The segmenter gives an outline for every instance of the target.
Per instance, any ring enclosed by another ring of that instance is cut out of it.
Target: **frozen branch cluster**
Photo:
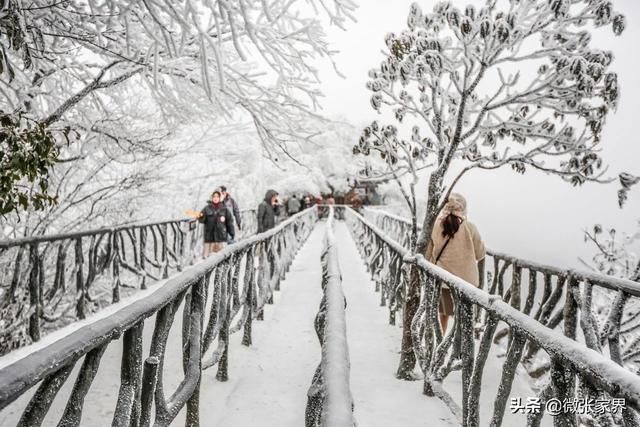
[[[296,132],[284,118],[309,113],[305,103],[300,102],[296,95],[305,94],[315,104],[318,92],[314,84],[318,76],[310,60],[319,56],[330,56],[332,52],[325,41],[321,22],[299,1],[244,0],[239,2],[186,0],[177,2],[151,0],[133,4],[116,0],[101,2],[34,2],[27,7],[16,1],[9,1],[9,14],[22,34],[9,41],[9,47],[21,48],[24,68],[33,71],[23,75],[10,65],[18,60],[10,54],[4,58],[12,73],[5,73],[8,81],[30,79],[30,88],[17,88],[16,93],[8,94],[14,104],[35,102],[46,103],[46,123],[55,122],[82,98],[95,90],[109,88],[137,76],[137,84],[142,85],[166,113],[175,113],[197,101],[203,102],[210,113],[229,114],[239,108],[250,114],[266,144],[274,147]],[[349,0],[335,0],[330,2],[314,1],[312,6],[322,6],[333,23],[342,26],[356,6]],[[77,92],[76,96],[60,102],[45,99],[45,88],[52,79],[62,86],[64,94]],[[78,81],[86,84],[79,92],[70,89],[79,86]],[[60,81],[63,76],[75,80],[65,83]]]
[[[640,279],[640,260],[635,247],[640,243],[640,220],[637,225],[638,229],[633,233],[623,233],[619,232],[614,228],[609,229],[606,233],[601,225],[595,225],[592,231],[585,231],[585,242],[590,242],[595,246],[596,250],[590,266],[599,272],[607,275],[639,281]]]
[[[529,166],[558,174],[576,184],[600,178],[602,162],[596,150],[607,114],[615,106],[619,95],[617,75],[608,69],[612,61],[612,54],[592,47],[588,26],[610,26],[617,35],[625,28],[624,16],[615,13],[610,1],[510,1],[504,12],[500,12],[495,1],[477,11],[471,6],[462,11],[452,6],[451,2],[439,2],[432,13],[423,13],[416,3],[412,6],[408,20],[408,28],[399,35],[387,34],[387,58],[370,73],[369,89],[373,92],[371,102],[376,111],[386,105],[392,106],[397,121],[402,124],[409,117],[418,119],[421,125],[413,128],[410,142],[398,138],[396,125],[381,126],[374,123],[364,131],[358,150],[366,152],[372,148],[380,150],[381,140],[390,142],[392,149],[386,154],[394,157],[399,149],[410,152],[414,158],[434,155],[441,166],[451,158],[462,158],[477,167],[488,168],[508,164],[521,173]],[[563,160],[557,166],[546,166],[542,158],[555,155]],[[527,77],[520,69],[534,69],[534,63],[538,71]]]
[[[353,19],[354,3],[350,0],[244,0],[231,2],[226,0],[183,1],[149,0],[134,3],[118,0],[91,2],[69,1],[55,2],[6,0],[0,11],[0,110],[11,113],[21,111],[30,119],[52,130],[69,126],[80,133],[80,143],[59,147],[61,164],[56,166],[49,188],[58,199],[85,203],[73,217],[93,216],[100,203],[122,190],[138,189],[127,197],[145,198],[144,185],[158,180],[159,165],[175,154],[166,139],[180,127],[192,123],[226,125],[253,124],[267,156],[273,158],[287,156],[291,142],[307,141],[317,133],[307,125],[311,119],[319,119],[315,112],[319,94],[319,77],[314,65],[319,58],[330,60],[333,53],[325,39],[323,18],[340,27]],[[85,204],[111,193],[90,206]]]
[[[365,128],[353,152],[367,154],[377,152],[401,169],[415,169],[417,164],[434,163],[429,198],[440,199],[444,177],[455,159],[465,164],[460,174],[451,180],[450,189],[470,169],[494,169],[508,165],[520,174],[532,168],[556,175],[576,185],[589,181],[610,182],[599,151],[603,126],[610,111],[616,107],[619,96],[618,76],[609,69],[613,59],[612,53],[592,46],[590,29],[608,26],[617,36],[622,33],[626,25],[624,16],[616,12],[611,1],[599,0],[545,0],[531,1],[487,1],[485,7],[478,9],[471,6],[461,10],[448,1],[439,1],[430,13],[424,12],[416,2],[412,5],[405,30],[398,34],[391,33],[386,36],[386,57],[380,65],[370,71],[371,106],[377,111],[392,111],[395,123],[386,125],[376,122]],[[406,136],[402,126],[412,129]]]
[[[494,170],[508,165],[519,174],[532,169],[557,176],[574,185],[590,182],[613,182],[600,154],[603,128],[609,113],[616,108],[620,93],[617,74],[610,70],[613,54],[593,46],[591,30],[608,27],[617,36],[625,30],[625,17],[615,11],[612,2],[607,0],[487,0],[484,7],[457,8],[451,1],[438,1],[428,13],[415,2],[410,8],[406,29],[399,34],[389,33],[385,38],[385,59],[368,73],[372,107],[384,115],[384,121],[375,121],[365,128],[353,150],[355,154],[380,154],[394,171],[415,173],[420,167],[430,167],[430,174],[426,194],[427,204],[421,232],[415,243],[416,252],[424,254],[437,216],[452,190],[463,176],[473,169]],[[418,303],[417,293],[418,278],[414,272],[410,285],[404,328],[408,331]],[[406,377],[415,363],[411,351],[411,336],[407,334],[403,342],[403,356],[399,376]],[[619,197],[621,205],[637,177],[622,173]],[[403,189],[415,218],[415,198]],[[415,179],[409,190],[414,193]]]

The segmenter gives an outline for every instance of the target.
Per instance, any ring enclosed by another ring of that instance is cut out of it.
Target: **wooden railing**
[[[342,286],[342,280],[338,258],[338,250],[333,228],[335,210],[344,213],[344,207],[336,207],[330,206],[326,225],[325,242],[322,254],[322,283],[323,295],[318,312],[315,319],[315,329],[321,345],[322,353],[321,361],[315,373],[308,394],[305,422],[306,427],[352,427],[356,424],[353,415],[353,401],[349,384],[350,366],[346,330],[346,319],[345,310],[347,305]]]
[[[80,424],[85,397],[99,368],[102,355],[114,340],[122,340],[122,362],[119,382],[120,388],[113,416],[112,426],[149,426],[168,426],[182,409],[186,407],[186,426],[199,426],[199,396],[202,371],[217,365],[217,380],[224,381],[228,379],[229,335],[243,330],[242,344],[251,345],[252,319],[261,319],[265,304],[273,303],[273,296],[300,246],[309,235],[317,219],[317,209],[309,209],[290,218],[270,231],[242,240],[171,278],[151,294],[72,332],[48,345],[36,348],[26,356],[0,369],[0,411],[26,393],[33,393],[21,416],[17,426],[40,426],[62,386],[82,358],[82,363],[58,425],[75,426]],[[182,349],[184,378],[167,400],[164,382],[165,354],[169,333],[181,308],[183,316],[178,316],[178,329],[182,331]],[[155,319],[148,358],[143,356],[143,336],[153,315]],[[155,402],[155,418],[151,413]]]
[[[567,336],[585,343],[589,347],[606,355],[614,361],[635,373],[640,372],[640,283],[595,273],[560,268],[546,265],[489,250],[487,259],[480,264],[481,278],[480,288],[501,296],[504,301],[551,329],[559,329],[564,326],[565,307],[569,305],[578,312],[580,331],[571,331]],[[372,209],[367,209],[364,214],[388,235],[407,247],[411,224],[403,218]],[[532,377],[538,378],[547,373],[551,366],[551,361],[544,357],[538,357],[538,348],[531,342],[524,351],[523,364]],[[496,333],[495,341],[508,337],[508,329],[502,329]]]
[[[169,277],[172,273],[180,271],[201,255],[202,229],[193,219],[174,220],[53,235],[40,236],[0,242],[0,355],[38,340],[49,332],[80,319],[140,289],[144,289],[152,282]],[[241,211],[243,226],[236,239],[256,234],[257,226],[256,210]]]
[[[424,376],[424,393],[430,395],[436,395],[446,402],[464,426],[479,426],[479,402],[485,365],[497,331],[501,324],[507,332],[508,341],[490,425],[499,427],[504,416],[518,364],[528,356],[529,348],[550,361],[550,376],[538,394],[538,409],[527,414],[527,425],[540,426],[547,402],[553,400],[566,405],[579,399],[604,405],[624,402],[625,409],[579,412],[566,406],[553,416],[555,425],[567,426],[588,425],[613,426],[637,426],[640,406],[640,377],[620,366],[614,356],[610,359],[601,353],[602,349],[591,345],[597,342],[595,337],[586,338],[586,344],[577,341],[578,318],[586,334],[590,332],[591,293],[578,293],[579,276],[575,273],[564,273],[565,281],[558,283],[552,293],[569,295],[561,306],[563,333],[551,329],[529,313],[536,301],[535,292],[530,290],[524,308],[517,304],[519,292],[518,262],[509,298],[503,298],[504,293],[492,294],[476,287],[427,262],[421,255],[414,255],[379,227],[353,211],[347,210],[347,221],[367,266],[381,293],[383,301],[396,298],[396,302],[389,305],[391,322],[402,303],[400,298],[406,290],[409,277],[408,266],[416,267],[421,283],[420,304],[411,328],[415,352]],[[450,287],[455,303],[454,325],[444,336],[439,325],[437,310],[442,283]],[[638,283],[612,280],[596,275],[584,275],[585,286],[600,286],[602,282],[618,293],[616,299],[619,308],[628,295],[634,295]],[[462,369],[462,401],[455,402],[441,384],[451,372]],[[389,227],[389,233],[401,238],[407,232],[396,218],[376,213],[385,217],[377,223]],[[615,306],[613,312],[618,313],[610,323],[607,338],[618,339],[619,311]],[[538,308],[544,313],[550,313],[548,298]],[[542,269],[532,264],[520,264],[520,268]],[[402,259],[406,267],[391,269]],[[498,273],[497,289],[501,280]]]

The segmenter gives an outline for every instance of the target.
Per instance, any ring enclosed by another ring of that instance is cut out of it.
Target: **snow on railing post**
[[[515,306],[519,304],[517,291],[525,292],[520,275],[526,269],[529,275],[527,295],[524,305],[518,308],[525,314],[531,315],[542,324],[552,329],[560,328],[564,323],[568,278],[571,272],[576,282],[572,292],[577,305],[577,316],[584,336],[599,341],[601,345],[599,351],[633,371],[640,371],[640,361],[637,360],[640,355],[640,283],[589,272],[569,270],[541,264],[489,250],[487,258],[493,258],[493,262],[487,260],[484,265],[479,265],[482,283],[488,278],[489,292],[499,294],[505,301],[509,301]],[[366,208],[363,215],[374,223],[390,237],[398,242],[403,242],[411,222],[403,218],[378,209]],[[523,358],[525,367],[532,377],[538,378],[547,373],[551,365],[549,361],[540,363],[539,347],[532,341],[528,341]],[[597,306],[593,308],[593,313],[585,313],[580,298],[586,298],[587,288],[590,294],[595,293]],[[621,326],[613,336],[608,332],[611,319],[620,316]],[[544,286],[542,296],[536,296],[539,274],[542,274]],[[500,341],[509,335],[507,328],[496,332],[495,340]],[[629,303],[619,307],[620,295]],[[605,324],[600,330],[592,325]],[[507,282],[510,274],[512,283]],[[476,307],[476,314],[480,310]]]
[[[122,340],[122,363],[120,376],[111,376],[106,380],[120,387],[112,425],[148,425],[167,426],[175,422],[176,416],[186,407],[187,425],[199,425],[199,394],[203,370],[218,365],[218,380],[229,377],[228,362],[231,356],[229,336],[249,325],[255,313],[264,309],[264,301],[256,302],[252,263],[258,246],[265,246],[267,241],[280,241],[282,246],[293,250],[282,250],[278,262],[286,264],[295,253],[293,249],[302,244],[310,234],[317,219],[317,210],[309,209],[290,218],[265,233],[243,239],[169,279],[154,292],[125,300],[112,312],[86,319],[84,327],[69,326],[56,342],[35,344],[23,357],[0,360],[0,411],[15,402],[10,412],[23,418],[17,425],[40,425],[46,417],[62,417],[61,424],[80,425],[85,398],[100,366],[101,356],[113,340]],[[75,243],[77,249],[76,280],[78,297],[88,301],[93,272],[83,275],[82,238],[95,236],[88,259],[96,273],[104,266],[112,265],[116,248],[122,256],[125,243],[132,242],[128,265],[134,270],[140,266],[141,258],[132,255],[146,256],[135,243],[136,239],[115,240],[118,232],[130,234],[124,230],[108,229],[100,232],[38,238],[11,246],[20,249],[21,245],[35,247],[41,241],[68,244]],[[170,397],[165,391],[164,368],[175,370],[175,366],[165,366],[165,349],[171,344],[169,331],[176,328],[181,329],[184,377]],[[79,360],[83,360],[73,390],[67,400],[64,412],[47,415],[57,394]],[[151,328],[151,343],[148,358],[142,362],[144,327]],[[41,263],[36,260],[32,276],[31,283],[41,285]],[[239,276],[242,264],[246,268],[244,298],[239,295]],[[151,256],[147,261],[157,264],[155,273],[161,275],[165,259]],[[97,262],[96,250],[104,243],[107,250],[106,261]],[[35,386],[36,390],[32,397],[18,399]],[[205,311],[209,290],[213,293],[209,310]],[[272,284],[265,283],[265,295],[273,291]],[[171,257],[174,245],[167,243],[167,255]],[[291,232],[295,224],[299,235]],[[182,306],[182,316],[175,316]],[[155,402],[155,418],[151,413]],[[279,264],[272,271],[281,271]],[[102,240],[97,234],[106,234]],[[54,257],[60,259],[60,251]]]
[[[255,246],[249,249],[247,254],[245,266],[244,285],[245,299],[243,319],[245,318],[244,328],[242,341],[242,345],[248,346],[252,345],[252,326],[256,294],[255,285],[255,273],[254,258]]]
[[[85,307],[86,303],[84,290],[83,269],[83,265],[82,238],[77,238],[75,245],[75,255],[76,291],[76,312],[78,319],[84,319],[86,315],[85,311]]]
[[[607,426],[614,425],[638,425],[638,411],[640,407],[640,378],[591,347],[597,348],[597,338],[603,346],[608,338],[595,337],[594,319],[589,317],[591,310],[591,287],[598,286],[618,291],[602,333],[612,337],[614,343],[612,359],[618,347],[623,307],[628,296],[640,296],[637,284],[592,274],[556,269],[505,255],[494,255],[493,295],[470,284],[425,260],[422,255],[412,256],[400,243],[403,234],[398,233],[395,240],[374,224],[353,211],[347,211],[347,223],[365,262],[371,263],[370,254],[386,248],[397,253],[422,272],[423,291],[420,306],[412,325],[413,334],[424,334],[424,340],[414,348],[425,376],[424,392],[442,398],[464,427],[482,425],[479,416],[479,404],[484,370],[498,322],[504,322],[508,328],[503,336],[510,336],[491,419],[487,421],[496,426],[502,423],[518,365],[545,357],[552,371],[547,385],[539,394],[541,412],[527,414],[526,425],[539,425],[545,413],[545,404],[552,399],[570,405],[580,399],[606,401],[610,404],[624,402],[618,412],[578,414],[567,411],[555,417],[556,425],[568,426],[583,425]],[[459,327],[463,337],[473,336],[471,319],[474,308],[484,315],[475,316],[482,331],[477,353],[473,352],[474,340],[461,340],[461,361],[456,361],[456,349],[451,347],[455,335],[450,332],[441,341],[433,334],[439,331],[438,321],[430,311],[437,304],[438,282],[446,283],[454,294]],[[451,371],[462,367],[462,402],[456,402],[443,387],[443,381]],[[538,272],[543,272],[545,288],[538,310],[531,316],[537,285]],[[523,308],[519,299],[522,269],[530,271],[528,295]],[[370,218],[387,227],[400,219],[367,209]],[[578,317],[584,332],[591,332],[588,346],[576,341]],[[639,312],[631,312],[625,319],[632,329]],[[511,285],[503,280],[510,267],[513,279]],[[582,296],[579,291],[581,283],[586,288]],[[562,324],[564,332],[552,330]],[[391,227],[392,233],[402,227]],[[640,345],[639,339],[630,345]],[[580,387],[576,389],[576,376]],[[445,363],[447,352],[450,359]]]
[[[115,236],[116,233],[111,234],[108,239],[113,239],[113,244],[114,254],[112,264],[112,302],[116,303],[120,301],[120,290],[121,286],[120,271],[120,264],[121,260],[120,256],[118,240]]]
[[[30,301],[29,310],[31,314],[29,318],[29,335],[33,341],[38,341],[40,338],[40,317],[39,313],[40,309],[40,294],[42,290],[39,287],[39,276],[45,274],[39,269],[40,264],[38,260],[38,243],[30,244],[30,249],[29,262],[30,266],[29,281],[29,289]]]
[[[349,385],[350,365],[346,329],[346,301],[342,287],[342,281],[338,259],[338,250],[333,228],[335,214],[333,206],[329,206],[326,226],[325,243],[322,255],[322,281],[323,295],[315,322],[316,331],[322,348],[322,358],[313,378],[312,384],[309,390],[306,410],[305,425],[309,427],[352,427],[356,424],[353,415],[353,401]]]
[[[116,303],[133,292],[147,288],[148,282],[165,279],[201,257],[202,237],[202,226],[192,219],[176,219],[172,220],[52,235],[36,236],[0,242],[0,267],[5,277],[11,277],[6,299],[0,302],[0,315],[5,323],[0,328],[0,355],[16,348],[38,340],[37,329],[42,336],[75,320],[84,318],[105,305]],[[245,238],[252,236],[257,229],[256,210],[245,210],[241,212],[244,226],[238,236]],[[30,274],[32,270],[37,273],[39,303],[29,310],[17,310],[25,304],[29,305]],[[32,245],[39,245],[40,251],[35,255],[37,267],[27,255]],[[75,289],[66,289],[67,280],[75,281]],[[74,257],[69,266],[66,261],[69,251]],[[277,240],[282,242],[291,238],[283,237]],[[36,328],[36,319],[40,327]]]

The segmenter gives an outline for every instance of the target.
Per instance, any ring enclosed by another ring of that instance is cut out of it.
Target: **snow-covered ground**
[[[241,334],[233,334],[229,355],[229,382],[221,383],[215,379],[216,366],[204,372],[201,388],[201,425],[209,427],[240,427],[253,425],[287,427],[303,427],[307,391],[321,355],[313,324],[321,297],[321,269],[320,258],[323,242],[324,224],[320,222],[298,255],[275,298],[275,304],[266,306],[265,321],[253,323],[253,347],[240,346]],[[386,308],[379,306],[379,299],[359,257],[346,226],[337,222],[335,228],[347,307],[347,328],[351,368],[351,388],[354,399],[356,420],[361,427],[392,426],[456,426],[455,417],[439,399],[423,396],[421,381],[409,382],[396,380],[394,375],[398,360],[401,328],[388,325]],[[95,381],[86,399],[82,426],[110,426],[117,395],[121,353],[121,342],[113,342],[105,353]],[[165,367],[165,389],[168,396],[182,378],[179,321],[173,325],[168,344]],[[492,411],[502,360],[493,354],[486,364],[480,425],[487,425]],[[56,400],[44,425],[56,426],[73,383],[73,374]],[[0,426],[14,426],[30,396],[24,396],[0,414]],[[525,398],[534,396],[523,374],[516,378],[513,396]],[[443,384],[456,400],[461,396],[459,373],[454,373]],[[525,424],[524,415],[511,415],[508,407],[504,426],[520,426]],[[148,350],[154,318],[146,321],[145,346]],[[182,425],[185,414],[181,414],[173,425]]]

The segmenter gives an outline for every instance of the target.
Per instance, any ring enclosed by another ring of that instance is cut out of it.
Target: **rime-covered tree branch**
[[[618,77],[610,68],[614,55],[593,45],[590,32],[592,28],[609,27],[619,36],[627,25],[624,16],[616,12],[610,0],[494,0],[477,10],[473,5],[461,10],[448,1],[438,1],[431,12],[424,12],[416,2],[411,6],[405,30],[398,34],[390,33],[385,37],[386,58],[369,72],[372,108],[381,113],[392,113],[396,122],[389,124],[373,123],[365,128],[354,152],[366,154],[376,153],[394,160],[412,152],[425,163],[434,163],[426,190],[427,208],[417,246],[417,252],[425,253],[436,218],[452,189],[470,169],[492,170],[508,165],[520,174],[532,169],[555,175],[575,185],[591,182],[609,182],[616,179],[609,175],[600,153],[603,127],[610,112],[616,108],[619,95]],[[405,339],[398,376],[408,378],[415,362],[410,339]],[[416,305],[415,301],[406,303],[405,329],[409,329]],[[621,202],[636,178],[625,174]],[[463,170],[457,176],[449,177],[453,165]],[[415,295],[416,280],[411,280],[409,294]]]

